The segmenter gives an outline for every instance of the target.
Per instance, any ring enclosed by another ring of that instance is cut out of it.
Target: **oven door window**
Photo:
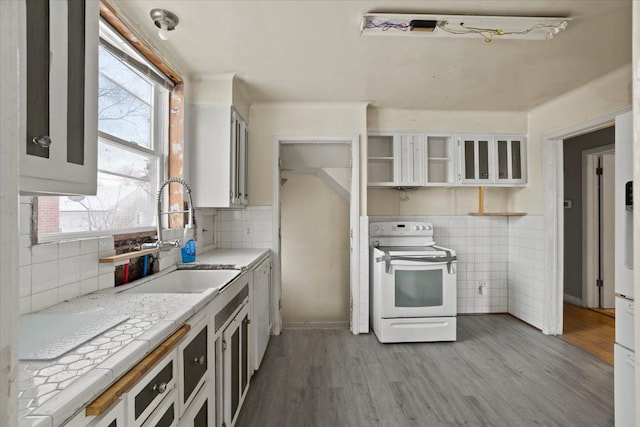
[[[421,270],[409,270],[395,269],[395,307],[435,307],[443,305],[443,269]]]

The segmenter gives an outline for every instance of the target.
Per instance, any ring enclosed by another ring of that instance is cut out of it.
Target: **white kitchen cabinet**
[[[194,398],[186,412],[181,416],[180,423],[180,427],[214,427],[213,406],[213,388],[209,386],[210,382],[205,382]]]
[[[502,136],[494,136],[495,146],[495,163],[496,167],[495,184],[521,184],[526,183],[526,151],[525,140],[522,135],[506,135]]]
[[[72,1],[68,0],[26,1],[26,27],[24,38],[26,53],[21,65],[26,81],[25,107],[23,113],[26,118],[26,133],[20,149],[20,194],[74,194],[95,195],[97,188],[98,32],[99,4],[97,0]]]
[[[141,427],[172,427],[178,425],[178,394],[175,390],[171,390],[158,406],[149,416]]]
[[[192,403],[198,391],[207,379],[208,367],[213,365],[211,364],[208,345],[209,339],[209,328],[204,313],[201,313],[187,323],[191,324],[192,328],[179,345],[178,348],[178,383],[179,401],[180,407],[179,412],[180,417]]]
[[[450,134],[427,134],[425,137],[425,179],[424,186],[438,186],[455,185],[455,160],[454,137]]]
[[[396,166],[394,144],[394,138],[393,134],[370,134],[368,137],[368,186],[393,186],[395,182]]]
[[[222,356],[223,378],[223,423],[227,426],[233,426],[236,420],[249,387],[251,365],[250,360],[250,333],[249,306],[247,298],[240,310],[222,333]]]
[[[524,135],[487,134],[483,135],[459,134],[458,139],[459,168],[458,179],[459,184],[498,186],[522,185],[527,183],[526,166],[526,143]]]
[[[271,289],[271,258],[269,257],[258,265],[253,272],[252,290],[251,294],[252,314],[253,351],[253,370],[259,369],[262,360],[268,344],[270,336],[270,309],[271,305],[270,301]]]
[[[248,126],[246,122],[232,106],[197,104],[192,106],[192,134],[193,138],[191,164],[192,195],[195,206],[209,208],[242,207],[246,206],[248,202],[247,186]]]
[[[424,135],[417,133],[371,133],[368,137],[368,164],[369,186],[390,186],[394,187],[415,186],[420,186],[424,184],[424,165],[423,161],[424,141]]]
[[[458,176],[458,181],[463,184],[487,185],[493,182],[493,139],[491,135],[460,135],[458,138],[460,172]]]
[[[153,414],[153,419],[161,419],[170,408],[174,414],[173,419],[178,420],[178,410],[177,393],[173,392],[176,384],[176,367],[177,353],[174,349],[156,365],[136,384],[127,392],[125,397],[127,426],[132,427],[152,425],[147,421]],[[174,403],[170,406],[160,404],[165,401],[165,397]]]

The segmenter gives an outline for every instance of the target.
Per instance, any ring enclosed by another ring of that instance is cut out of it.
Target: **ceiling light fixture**
[[[163,40],[168,40],[168,36],[169,32],[175,29],[179,22],[179,18],[173,13],[167,10],[158,8],[155,8],[150,11],[150,15],[155,25],[155,26],[159,28],[158,33],[159,38]]]
[[[401,14],[368,13],[363,16],[360,34],[369,35],[420,35],[428,37],[476,37],[480,36],[487,42],[492,42],[494,38],[532,40],[545,40],[550,39],[567,28],[568,23],[572,19],[567,17],[539,17],[505,16],[457,15]]]

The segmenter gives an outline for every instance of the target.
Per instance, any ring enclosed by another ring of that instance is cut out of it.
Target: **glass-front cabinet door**
[[[500,136],[495,138],[497,167],[496,183],[501,184],[517,184],[526,182],[526,169],[525,142],[523,137],[511,136]]]
[[[460,172],[457,180],[462,183],[473,184],[484,184],[491,183],[493,179],[492,170],[493,165],[492,152],[492,148],[493,138],[490,136],[476,135],[460,136],[458,142],[460,150]]]

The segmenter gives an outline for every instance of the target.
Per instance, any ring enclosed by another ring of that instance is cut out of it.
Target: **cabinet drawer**
[[[175,386],[176,370],[176,352],[175,350],[170,353],[149,372],[139,383],[135,385],[127,395],[127,413],[128,425],[133,426],[139,426],[153,412],[165,395],[171,391]]]
[[[150,415],[143,425],[143,427],[169,427],[176,426],[178,421],[178,409],[177,393],[173,389],[161,402],[154,412]]]
[[[629,349],[634,349],[634,301],[617,296],[615,299],[616,318],[615,319],[615,341],[619,344]]]
[[[108,411],[108,413],[100,417],[92,422],[89,427],[125,427],[125,415],[124,406],[125,406],[123,401],[119,401],[113,408]]]
[[[208,345],[208,337],[209,329],[205,318],[194,327],[183,343],[179,348],[180,358],[180,367],[179,371],[180,387],[179,385],[180,394],[181,414],[189,404],[195,394],[205,380],[209,364]]]

